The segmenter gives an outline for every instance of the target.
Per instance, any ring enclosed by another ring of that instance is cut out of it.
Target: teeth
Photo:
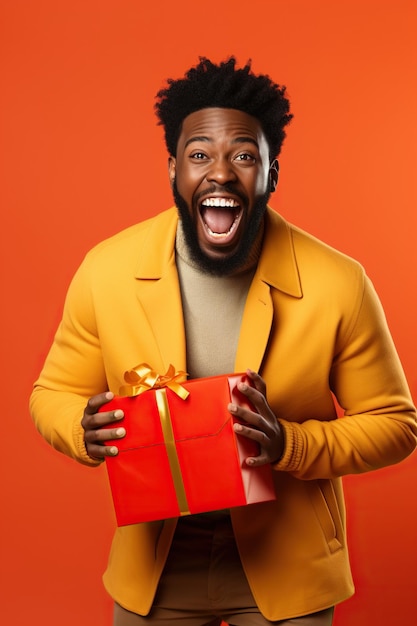
[[[239,206],[239,205],[236,201],[232,199],[220,198],[207,198],[202,202],[202,206],[211,207],[231,208],[235,208]]]

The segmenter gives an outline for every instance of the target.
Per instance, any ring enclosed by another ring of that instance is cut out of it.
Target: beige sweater
[[[198,378],[230,373],[234,371],[235,356],[239,337],[242,316],[248,292],[254,273],[259,254],[258,250],[251,258],[247,268],[231,276],[213,276],[202,271],[190,257],[184,238],[180,221],[176,241],[176,261],[180,280],[187,349],[187,371],[190,378]]]

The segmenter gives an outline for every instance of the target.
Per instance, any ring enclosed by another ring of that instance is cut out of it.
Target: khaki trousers
[[[160,581],[152,609],[148,616],[141,616],[126,610],[116,603],[114,610],[114,626],[220,626],[222,621],[235,626],[267,626],[273,624],[281,626],[332,626],[333,607],[310,615],[272,623],[262,616],[256,604],[244,574],[234,537],[229,514],[214,514],[188,516],[180,519],[163,574]],[[279,605],[279,589],[277,595],[277,605]]]

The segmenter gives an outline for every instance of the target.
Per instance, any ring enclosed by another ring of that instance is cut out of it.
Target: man
[[[171,520],[117,528],[104,581],[115,602],[114,626],[219,624],[222,619],[237,626],[266,625],[329,626],[334,605],[353,594],[346,544],[344,507],[341,475],[363,472],[399,462],[414,450],[417,441],[416,412],[377,297],[361,265],[284,221],[267,203],[278,182],[278,155],[291,117],[285,91],[266,76],[253,74],[249,64],[239,70],[233,57],[218,66],[205,59],[158,93],[156,110],[164,129],[169,158],[169,177],[177,206],[102,243],[87,255],[69,289],[63,319],[31,399],[31,411],[41,433],[57,449],[90,466],[98,465],[107,456],[118,454],[117,445],[105,445],[104,441],[124,438],[123,411],[105,411],[105,406],[123,383],[123,372],[143,361],[163,373],[171,362],[194,378],[245,370],[254,385],[239,387],[255,407],[253,412],[230,404],[227,409],[246,424],[234,427],[238,435],[257,441],[260,455],[246,459],[248,466],[272,464],[277,501]],[[344,418],[337,419],[333,396],[344,410]],[[102,428],[116,420],[120,425],[109,430]]]

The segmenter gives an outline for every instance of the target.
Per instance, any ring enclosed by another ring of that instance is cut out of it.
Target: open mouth
[[[200,206],[200,213],[206,231],[210,238],[227,241],[231,239],[238,226],[242,212],[241,207],[236,200],[231,198],[219,197],[211,197],[204,199]]]

